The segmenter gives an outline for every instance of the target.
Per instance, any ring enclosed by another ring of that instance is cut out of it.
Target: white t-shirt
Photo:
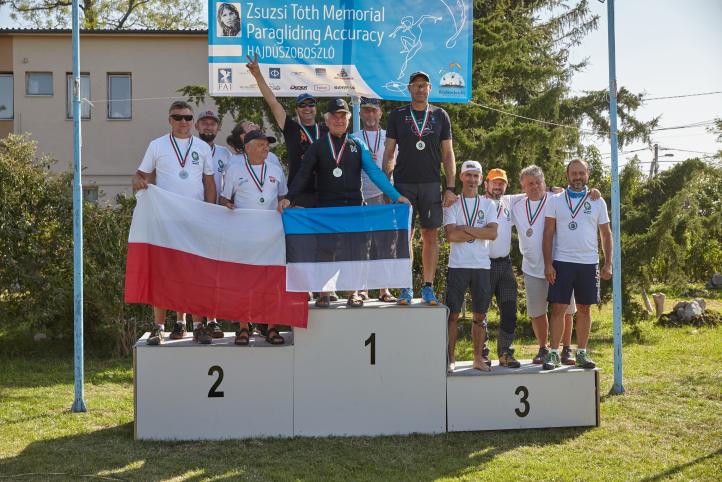
[[[599,263],[597,234],[599,225],[609,223],[606,202],[601,198],[593,201],[589,198],[571,198],[571,203],[573,208],[579,205],[579,209],[574,219],[569,207],[565,191],[552,196],[547,203],[545,217],[556,219],[556,244],[554,249],[553,260],[583,264],[595,264]]]
[[[214,144],[214,145],[211,149],[211,166],[212,166],[217,195],[216,203],[221,194],[223,186],[223,178],[227,169],[228,169],[230,163],[230,159],[232,155],[229,149],[223,146]]]
[[[255,181],[248,170],[245,161],[232,163],[226,172],[222,197],[234,201],[235,208],[251,209],[262,209],[275,210],[278,205],[278,197],[286,195],[288,191],[285,175],[278,165],[266,162],[266,172],[263,180],[262,193],[258,188]],[[261,181],[262,165],[250,165],[258,180]]]
[[[498,226],[497,229],[497,238],[490,242],[490,252],[489,256],[493,259],[506,257],[510,255],[512,232],[511,234],[512,227],[511,208],[513,203],[525,196],[522,194],[506,195],[501,197],[498,203],[494,200],[489,199],[495,206]]]
[[[451,242],[448,268],[490,269],[489,240],[476,239],[469,242]],[[468,225],[461,203],[464,202],[467,208],[467,212],[472,216],[475,202],[474,198],[464,198],[462,194],[453,205],[443,209],[443,225]],[[480,195],[477,210],[477,214],[472,227],[482,228],[492,223],[496,223],[496,208],[493,202]]]
[[[382,168],[383,157],[385,152],[386,130],[381,129],[378,131],[365,131],[367,136],[364,136],[364,130],[360,130],[354,133],[353,136],[364,143],[372,153],[378,144],[378,148],[375,152],[375,162],[378,167]],[[362,195],[364,200],[373,198],[379,196],[383,193],[370,179],[363,169],[361,173],[362,185]]]
[[[522,267],[522,272],[537,278],[544,278],[544,261],[542,248],[546,206],[550,201],[552,194],[547,192],[540,201],[529,201],[529,208],[527,208],[527,195],[515,201],[512,206],[512,220],[517,229],[520,249],[523,256]],[[533,217],[533,225],[529,221],[529,217]]]
[[[214,175],[211,163],[211,149],[205,142],[195,136],[185,139],[176,139],[181,159],[188,153],[184,167],[181,166],[173,146],[170,135],[165,135],[152,141],[149,145],[138,169],[145,173],[156,172],[156,185],[165,190],[184,196],[204,201],[204,194],[203,175]]]

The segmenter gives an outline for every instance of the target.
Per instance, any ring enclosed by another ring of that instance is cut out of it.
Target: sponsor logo
[[[319,77],[326,77],[327,75],[327,70],[324,68],[315,68],[315,75]]]
[[[281,90],[281,86],[278,84],[269,84],[270,89],[276,91],[277,91]]]
[[[356,91],[355,86],[334,86],[334,89],[337,90],[349,90]]]
[[[290,88],[291,90],[304,91],[308,90],[308,86],[306,86],[292,85]]]
[[[346,69],[344,68],[343,67],[335,77],[335,79],[342,80],[353,80],[353,77],[350,77]]]
[[[217,68],[217,83],[222,84],[232,84],[232,68]]]
[[[330,91],[330,86],[327,84],[318,84],[314,85],[314,91],[321,92],[326,92]]]
[[[460,72],[461,72],[461,65],[458,63],[450,63],[449,66],[449,71],[444,72],[441,76],[439,83],[441,88],[456,89],[464,89],[466,85],[463,77]]]
[[[255,83],[251,83],[243,85],[238,86],[239,91],[240,90],[251,89],[257,88],[257,83],[253,82]]]
[[[269,68],[269,78],[272,79],[280,79],[281,77],[281,69],[276,67],[273,67]]]

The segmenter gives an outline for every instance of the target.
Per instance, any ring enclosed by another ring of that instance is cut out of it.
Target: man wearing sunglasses
[[[262,94],[271,111],[278,126],[282,130],[287,148],[288,178],[288,186],[292,185],[294,179],[299,170],[303,156],[311,144],[324,137],[328,131],[327,126],[316,123],[316,99],[311,95],[307,93],[299,95],[296,99],[296,110],[297,120],[290,118],[266,82],[261,72],[257,55],[252,59],[249,55],[247,67],[255,79]],[[315,176],[310,176],[295,200],[296,205],[304,207],[316,207],[315,182]]]
[[[171,132],[156,139],[151,142],[140,165],[133,178],[133,191],[147,188],[149,184],[154,184],[163,189],[180,195],[215,204],[217,195],[213,173],[211,149],[207,143],[192,135],[193,121],[193,109],[186,101],[176,101],[171,104],[169,111],[169,121]],[[166,312],[164,308],[154,307],[155,324],[147,341],[148,345],[157,345],[163,343]],[[185,336],[185,314],[177,312],[177,322],[169,338],[180,339]],[[201,326],[202,317],[194,314],[194,340],[210,344],[210,336],[199,339],[195,333],[197,328]]]

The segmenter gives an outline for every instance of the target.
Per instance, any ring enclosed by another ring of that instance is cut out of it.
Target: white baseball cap
[[[481,164],[477,161],[472,160],[468,160],[463,162],[461,169],[461,174],[468,172],[478,172],[481,176],[482,172],[482,168]]]

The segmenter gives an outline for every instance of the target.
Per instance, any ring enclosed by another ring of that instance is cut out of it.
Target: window
[[[13,74],[0,74],[0,119],[11,119],[14,117],[13,108]]]
[[[131,74],[108,74],[108,119],[132,119],[131,89]]]
[[[73,75],[69,72],[66,76],[67,91],[66,108],[66,118],[71,119],[73,118]],[[90,79],[89,74],[80,74],[80,98],[90,99]],[[81,119],[90,119],[90,106],[88,102],[81,102]]]
[[[53,96],[53,76],[52,72],[26,72],[26,95],[31,96]]]
[[[97,186],[83,186],[83,199],[87,202],[98,204],[98,199],[99,191]]]

